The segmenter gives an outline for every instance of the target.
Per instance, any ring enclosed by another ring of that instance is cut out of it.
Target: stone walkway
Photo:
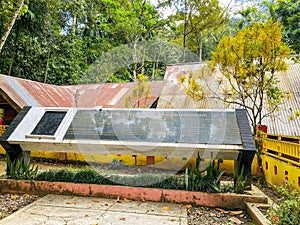
[[[0,221],[0,225],[9,225],[13,224],[18,225],[103,225],[154,225],[166,224],[171,225],[187,225],[187,218],[186,207],[175,204],[151,202],[142,202],[130,201],[126,199],[118,200],[90,197],[67,196],[61,195],[48,195],[27,206],[13,214],[1,220]]]

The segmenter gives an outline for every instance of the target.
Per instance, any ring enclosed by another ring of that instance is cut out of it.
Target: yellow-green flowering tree
[[[246,109],[252,124],[253,130],[256,133],[256,126],[261,124],[263,119],[278,110],[286,95],[278,86],[278,81],[276,73],[287,69],[287,64],[285,60],[289,57],[291,50],[289,46],[282,41],[282,35],[280,23],[270,21],[263,24],[259,22],[254,24],[250,27],[245,28],[232,37],[224,37],[219,44],[216,49],[212,54],[211,66],[218,69],[222,75],[218,80],[220,87],[223,92],[223,96],[219,96],[228,104],[235,104]]]
[[[265,23],[258,22],[249,27],[244,28],[233,37],[224,37],[219,44],[216,49],[212,54],[211,67],[219,69],[221,75],[218,81],[223,94],[220,98],[228,104],[234,104],[246,109],[253,128],[253,131],[256,137],[256,126],[262,124],[262,120],[279,109],[284,100],[288,96],[278,86],[277,72],[288,70],[286,60],[289,56],[291,52],[290,47],[282,41],[281,25],[277,22],[270,21]],[[259,170],[260,182],[265,182],[261,156],[261,145],[260,136],[259,134],[256,142],[258,151],[257,152]]]
[[[146,108],[147,106],[147,100],[148,100],[150,96],[150,92],[152,87],[151,84],[148,83],[148,78],[146,75],[142,74],[138,74],[137,78],[136,85],[137,86],[133,87],[131,94],[125,98],[125,107],[130,108]]]

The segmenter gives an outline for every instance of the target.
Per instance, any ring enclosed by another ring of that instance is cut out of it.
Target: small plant
[[[270,220],[271,224],[282,225],[291,225],[300,224],[300,196],[298,191],[297,190],[293,190],[292,186],[286,183],[286,184],[280,187],[275,187],[275,189],[279,194],[281,196],[279,205],[271,207],[269,211],[268,212],[268,216]]]
[[[220,179],[224,172],[224,170],[220,172],[219,167],[220,162],[219,160],[216,166],[215,161],[216,160],[211,160],[211,161],[204,171],[201,170],[201,159],[198,152],[198,156],[196,160],[196,167],[194,172],[192,169],[186,169],[185,176],[185,180],[186,190],[191,191],[199,191],[211,193],[216,193],[220,192]]]
[[[247,177],[245,177],[243,176],[244,170],[244,166],[242,166],[240,174],[235,170],[234,173],[234,193],[239,194],[243,194],[245,191],[249,186],[247,186]]]
[[[11,160],[8,154],[7,153],[7,157],[8,173],[7,172],[8,178],[15,179],[17,179],[32,180],[36,178],[38,173],[38,166],[31,165],[31,164],[30,160],[28,160],[24,159],[11,161]]]
[[[119,162],[119,160],[113,159],[111,163],[110,164],[109,168],[113,170],[116,170],[120,169],[124,167],[124,164],[121,159]]]

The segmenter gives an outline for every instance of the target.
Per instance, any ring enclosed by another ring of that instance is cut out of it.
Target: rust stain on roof
[[[132,90],[138,83],[113,83],[91,84],[82,85],[60,86],[52,85],[29,80],[4,75],[0,75],[0,87],[1,93],[6,99],[9,98],[13,103],[21,109],[25,106],[61,107],[100,107],[121,108],[125,108],[125,98],[131,94]],[[145,103],[147,107],[150,107],[159,96],[162,86],[162,82],[149,82],[151,86],[150,96]]]
[[[11,99],[18,107],[22,108],[27,105],[34,106],[46,106],[44,107],[53,106],[70,107],[71,105],[70,103],[73,97],[72,91],[53,85],[46,84],[14,77],[2,75],[0,75],[0,87],[1,91],[7,95],[7,97]]]

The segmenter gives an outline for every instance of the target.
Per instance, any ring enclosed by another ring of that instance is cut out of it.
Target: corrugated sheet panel
[[[225,105],[223,101],[212,98],[214,94],[208,88],[206,94],[207,98],[198,102],[193,102],[189,96],[187,96],[183,86],[179,84],[179,79],[181,75],[186,75],[196,73],[205,65],[203,64],[197,64],[194,63],[190,64],[167,65],[164,83],[158,104],[158,108],[189,108],[212,109],[239,108],[239,106],[229,105]],[[274,116],[266,118],[262,122],[268,126],[268,132],[274,134],[296,136],[300,136],[300,118],[293,120],[288,119],[292,113],[300,109],[300,63],[296,64],[289,62],[290,65],[288,71],[284,72],[278,74],[279,84],[280,88],[292,96],[288,99],[280,106],[280,111],[275,112]],[[200,81],[204,87],[208,86],[213,87],[214,91],[220,92],[217,89],[219,88],[215,78],[221,74],[217,74],[217,76],[211,76],[205,79],[205,81]],[[269,112],[264,108],[264,114]]]
[[[196,106],[194,102],[186,95],[185,90],[182,85],[179,84],[179,79],[181,75],[188,75],[188,73],[190,73],[194,71],[198,71],[201,67],[202,65],[198,63],[193,63],[191,64],[187,64],[169,65],[167,66],[165,75],[164,79],[164,83],[160,97],[158,103],[158,108],[196,108]]]
[[[188,108],[211,109],[222,109],[227,108],[222,101],[213,98],[212,99],[213,95],[207,87],[208,85],[212,87],[216,86],[216,81],[214,76],[209,76],[204,79],[206,80],[198,80],[198,81],[204,89],[206,98],[200,101],[193,101],[186,93],[184,86],[179,83],[179,80],[182,75],[188,76],[198,74],[199,72],[207,64],[199,63],[191,63],[189,64],[184,64],[168,65],[166,69],[166,73],[164,79],[164,83],[158,104],[158,108]]]
[[[266,119],[265,122],[268,126],[268,131],[274,134],[294,136],[300,136],[300,118],[294,120],[290,120],[289,117],[296,111],[300,111],[300,64],[290,63],[288,71],[281,73],[278,77],[280,84],[281,89],[285,91],[290,94],[290,98],[286,99],[282,105],[280,106],[280,110],[274,114],[274,116]]]

